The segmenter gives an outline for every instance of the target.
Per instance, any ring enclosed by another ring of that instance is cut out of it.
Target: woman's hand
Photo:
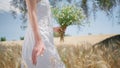
[[[35,66],[37,63],[37,58],[40,54],[42,57],[45,49],[45,46],[43,42],[41,41],[37,41],[35,44],[34,48],[33,46],[32,55],[32,61]]]
[[[55,27],[53,28],[54,32],[61,32],[63,30],[59,27]]]

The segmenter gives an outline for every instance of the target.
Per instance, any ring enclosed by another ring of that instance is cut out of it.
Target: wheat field
[[[53,38],[55,39],[54,42],[56,46],[60,56],[63,62],[65,63],[66,67],[67,68],[119,68],[120,66],[120,35],[89,35],[91,36],[87,36],[65,37],[65,41],[60,43],[59,38]],[[20,68],[20,67],[21,59],[20,61],[21,55],[21,49],[23,41],[8,41],[4,42],[0,42],[0,68]]]

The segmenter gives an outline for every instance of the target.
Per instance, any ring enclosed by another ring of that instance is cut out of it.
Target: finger
[[[39,48],[41,49],[37,52],[37,56],[39,56],[41,54],[42,48]]]
[[[36,65],[37,61],[37,55],[35,53],[34,60],[34,65]]]
[[[32,62],[34,65],[34,53],[32,53]]]
[[[44,48],[42,48],[40,55],[41,56],[43,56],[44,50]]]
[[[32,59],[34,65],[35,63],[35,53],[33,51],[32,55]]]
[[[32,54],[32,60],[34,65],[36,65],[37,60],[35,59],[37,58],[36,53],[38,51],[33,51]]]
[[[45,52],[46,48],[44,45],[44,50]]]
[[[34,51],[32,51],[32,61],[34,64]]]

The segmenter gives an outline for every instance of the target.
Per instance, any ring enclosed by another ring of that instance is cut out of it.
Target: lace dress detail
[[[33,32],[30,24],[28,24],[27,30],[25,36],[24,43],[22,47],[22,59],[21,68],[65,68],[65,66],[61,60],[57,51],[56,47],[54,46],[53,39],[53,30],[51,20],[51,16],[50,5],[48,0],[40,0],[42,1],[38,2],[37,7],[37,14],[39,27],[39,31],[43,41],[46,47],[46,49],[43,56],[40,56],[38,57],[36,66],[32,64],[32,57],[31,59],[32,51],[33,47],[35,43]]]

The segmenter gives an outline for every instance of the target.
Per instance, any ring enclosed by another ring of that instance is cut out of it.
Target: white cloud
[[[0,0],[0,10],[9,11],[10,9],[10,5],[9,1],[11,0]]]
[[[1,10],[4,11],[9,12],[11,9],[14,10],[18,11],[16,12],[19,13],[19,10],[15,10],[17,9],[11,7],[9,2],[12,0],[0,0],[0,12]]]

